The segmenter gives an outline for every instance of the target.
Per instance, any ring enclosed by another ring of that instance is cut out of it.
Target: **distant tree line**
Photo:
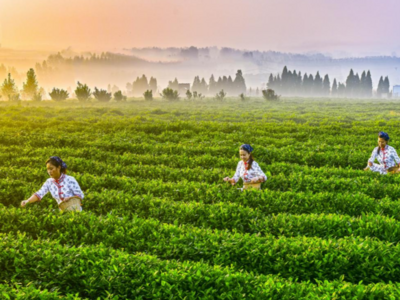
[[[44,93],[44,89],[39,87],[39,86],[34,69],[30,68],[27,74],[26,80],[23,84],[22,90],[20,91],[10,73],[8,73],[7,77],[1,85],[0,88],[0,100],[17,101],[21,100],[21,93],[23,98],[23,99],[37,101],[41,101]],[[75,95],[78,100],[83,102],[89,100],[91,96],[92,96],[99,101],[104,102],[109,102],[113,97],[115,101],[122,101],[128,98],[119,90],[115,90],[114,93],[95,87],[93,93],[91,89],[85,84],[78,82],[75,91]],[[63,101],[70,97],[70,93],[66,90],[54,87],[52,91],[49,94],[52,100],[57,101]]]
[[[322,77],[318,72],[314,75],[305,73],[303,76],[301,72],[291,71],[285,66],[283,69],[282,73],[275,76],[271,73],[267,85],[268,89],[272,89],[278,94],[286,96],[313,96],[317,97],[330,96],[364,98],[373,97],[373,85],[370,71],[363,71],[361,77],[351,69],[345,82],[341,83],[334,79],[332,85],[328,73]],[[390,87],[389,78],[386,76],[385,78],[381,77],[377,89],[376,96],[380,97],[384,94],[390,94]]]
[[[192,84],[189,90],[193,93],[210,96],[210,95],[214,96],[222,91],[227,95],[232,96],[237,96],[242,93],[245,94],[247,89],[244,77],[241,70],[238,70],[233,80],[231,76],[219,76],[217,81],[212,74],[208,82],[203,78],[201,80],[199,76],[195,76]],[[173,81],[169,81],[168,88],[175,90],[179,90],[179,82],[177,78]]]
[[[269,99],[274,91],[274,95],[295,96],[314,96],[319,97],[323,96],[342,97],[374,97],[371,75],[370,71],[363,71],[361,77],[351,69],[345,83],[338,82],[335,78],[331,86],[329,75],[321,77],[318,71],[315,76],[305,73],[303,77],[301,72],[291,71],[285,66],[281,74],[274,76],[270,74],[266,90],[262,92],[262,96]],[[246,94],[259,96],[261,94],[258,88],[254,91],[250,89],[247,91],[245,80],[241,70],[238,70],[234,80],[229,76],[222,76],[216,80],[212,74],[207,84],[206,79],[195,76],[193,84],[181,85],[190,88],[181,92],[178,80],[170,81],[167,88],[166,93],[160,93],[163,98],[177,100],[180,96],[189,99],[200,99],[207,95],[212,96],[216,99],[224,99],[227,95],[240,97],[245,102]],[[19,90],[10,72],[0,86],[0,100],[16,101],[21,99],[41,101],[45,91],[39,86],[34,69],[28,69],[22,90]],[[82,101],[86,101],[92,96],[99,101],[107,102],[113,98],[117,101],[121,101],[127,98],[118,87],[109,85],[107,91],[95,87],[93,93],[86,84],[79,83],[73,96]],[[147,100],[152,100],[157,91],[157,80],[152,77],[148,81],[147,76],[143,75],[126,86],[128,96],[142,96]],[[379,97],[385,95],[390,96],[390,84],[388,76],[381,76],[378,85],[375,95]],[[67,99],[72,93],[71,89],[66,90],[54,88],[48,95],[54,100],[59,101]],[[2,65],[0,69],[0,75],[6,75],[7,69]],[[270,94],[266,97],[268,89]]]
[[[127,83],[126,88],[126,89],[128,96],[142,96],[145,92],[149,90],[156,94],[157,90],[157,79],[151,77],[149,81],[146,76],[142,74],[142,77],[137,77],[135,81],[132,83]]]

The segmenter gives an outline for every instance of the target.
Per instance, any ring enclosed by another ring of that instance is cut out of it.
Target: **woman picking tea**
[[[254,159],[252,153],[254,149],[248,144],[244,144],[240,146],[239,153],[241,160],[237,166],[235,175],[232,178],[226,177],[223,179],[225,182],[229,182],[234,186],[241,177],[244,183],[244,189],[252,188],[261,189],[261,183],[266,181],[267,177],[261,169],[257,162]]]
[[[66,175],[67,167],[66,163],[60,158],[56,156],[51,156],[46,162],[47,171],[50,177],[43,185],[40,190],[35,193],[28,199],[21,202],[21,206],[23,207],[30,203],[40,201],[49,191],[58,204],[61,211],[82,211],[81,200],[85,197],[78,183],[74,177]]]

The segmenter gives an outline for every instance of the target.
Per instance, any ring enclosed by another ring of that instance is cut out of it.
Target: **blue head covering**
[[[249,153],[251,153],[254,149],[248,144],[245,144],[241,145],[240,149],[247,151]]]
[[[387,141],[390,139],[388,134],[385,132],[381,132],[383,131],[379,132],[378,137],[381,138],[385,139]]]
[[[57,156],[51,156],[50,159],[52,159],[56,161],[61,167],[62,170],[66,170],[67,169],[67,165],[66,164],[62,159]]]

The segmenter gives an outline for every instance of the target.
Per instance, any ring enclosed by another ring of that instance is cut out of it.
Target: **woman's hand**
[[[368,162],[368,166],[372,167],[371,166],[374,164],[372,162]]]
[[[23,200],[21,203],[21,207],[25,207],[29,202],[29,200]]]
[[[256,177],[251,180],[251,183],[261,183],[265,181],[264,177],[262,176],[258,176],[260,177]]]
[[[231,183],[232,187],[233,186],[237,183],[236,182],[232,177],[232,179],[228,177],[226,177],[223,179],[226,183],[227,182]]]

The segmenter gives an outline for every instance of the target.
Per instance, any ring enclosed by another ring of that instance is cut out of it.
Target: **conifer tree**
[[[336,97],[338,94],[338,87],[337,83],[336,78],[335,78],[332,85],[331,93],[332,97]]]
[[[9,73],[7,78],[4,81],[1,87],[0,93],[4,99],[8,99],[9,100],[13,97],[18,94],[18,90],[15,83],[14,79],[12,78],[10,73]]]
[[[377,96],[380,97],[381,97],[382,93],[384,93],[384,83],[382,75],[379,80],[379,81],[377,89]]]
[[[23,83],[23,94],[25,98],[31,99],[36,95],[37,95],[39,89],[38,84],[36,77],[35,71],[31,68],[27,73],[27,78],[26,83]]]
[[[151,77],[149,83],[149,88],[153,93],[153,94],[157,92],[157,82],[156,78]]]
[[[386,76],[384,80],[383,90],[383,94],[384,93],[389,95],[390,91],[390,84],[388,76]]]
[[[365,90],[365,96],[368,97],[372,97],[373,87],[373,85],[370,71],[368,70],[366,77]]]
[[[322,94],[325,96],[329,96],[330,92],[330,82],[328,74],[327,73],[324,77],[323,83]]]
[[[237,94],[245,93],[246,91],[246,85],[245,80],[244,78],[241,70],[238,70],[235,76],[234,85],[234,92]]]
[[[217,91],[217,82],[215,80],[214,75],[211,75],[210,79],[209,80],[208,90],[208,94],[210,94],[214,95]]]
[[[346,86],[345,84],[346,91],[346,95],[352,97],[354,93],[354,78],[355,76],[353,70],[351,69],[349,74],[346,80]]]

